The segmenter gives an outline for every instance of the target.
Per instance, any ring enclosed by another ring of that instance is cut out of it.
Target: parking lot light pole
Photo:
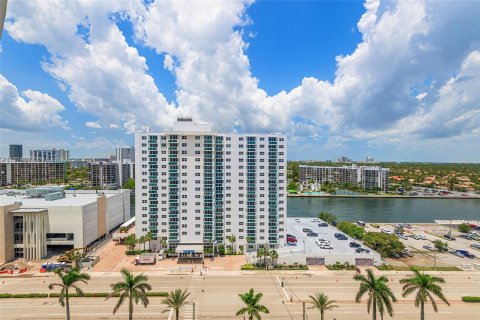
[[[306,252],[305,239],[304,241],[303,239],[304,249],[304,255]]]

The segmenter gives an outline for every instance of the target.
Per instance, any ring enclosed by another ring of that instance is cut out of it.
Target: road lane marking
[[[284,286],[281,285],[281,282],[278,276],[276,274],[275,278],[276,276],[277,281],[283,292],[287,300],[291,299],[290,298],[289,295],[288,295],[286,290],[285,290]]]

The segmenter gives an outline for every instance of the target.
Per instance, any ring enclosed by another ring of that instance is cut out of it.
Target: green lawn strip
[[[457,267],[453,266],[451,267],[436,267],[436,271],[463,271],[463,270]],[[435,271],[435,268],[431,266],[413,266],[416,268],[421,271]],[[399,271],[410,271],[412,266],[393,266],[394,270]]]
[[[0,295],[0,299],[15,298],[54,298],[59,297],[59,293],[53,293],[47,294],[49,293],[32,294],[34,293],[26,294],[12,294],[4,293]],[[98,293],[86,293],[82,296],[75,293],[69,294],[69,297],[83,297],[87,298],[104,297],[108,297],[109,293],[100,292]],[[146,292],[146,295],[152,297],[164,297],[169,294],[166,292]],[[117,294],[113,296],[118,296]]]
[[[480,303],[480,297],[472,296],[463,296],[462,299],[462,301],[472,303]]]

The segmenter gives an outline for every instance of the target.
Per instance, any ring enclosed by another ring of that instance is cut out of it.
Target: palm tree
[[[82,282],[86,284],[89,279],[90,281],[90,275],[85,273],[81,273],[78,269],[73,269],[65,274],[61,268],[57,268],[54,272],[61,279],[61,283],[53,283],[48,286],[51,291],[55,287],[60,287],[61,289],[59,297],[59,301],[62,307],[66,307],[66,319],[70,320],[69,290],[71,288],[75,288],[77,295],[83,295],[83,291],[75,283]]]
[[[146,291],[150,291],[152,289],[151,285],[147,283],[148,277],[142,274],[135,276],[126,269],[124,268],[120,271],[123,278],[123,281],[111,284],[112,292],[106,299],[108,299],[116,295],[120,296],[112,314],[115,314],[123,303],[128,297],[129,305],[129,320],[132,320],[133,312],[133,303],[137,304],[140,302],[144,305],[145,309],[149,303],[149,301],[146,295]]]
[[[321,320],[324,320],[324,315],[325,311],[329,310],[333,310],[334,308],[338,308],[338,306],[334,304],[337,301],[333,300],[329,300],[327,295],[326,295],[322,292],[320,293],[316,293],[315,296],[308,296],[311,298],[313,306],[312,305],[311,309],[318,309],[320,313],[321,317]]]
[[[235,235],[231,235],[227,237],[229,242],[232,244],[232,251],[235,255],[236,251],[236,247],[235,249],[234,244],[236,241],[236,237]]]
[[[276,265],[276,262],[279,256],[277,251],[275,250],[271,250],[269,254],[273,264]]]
[[[255,319],[260,320],[261,318],[260,313],[264,313],[269,314],[269,309],[263,305],[259,304],[259,302],[264,294],[260,293],[255,294],[253,287],[249,291],[244,294],[239,294],[239,296],[246,306],[237,311],[236,316],[247,315],[249,320],[253,320]]]
[[[355,299],[356,303],[360,303],[362,296],[368,294],[367,307],[368,312],[370,313],[370,309],[373,309],[373,320],[376,320],[376,310],[378,305],[379,312],[382,319],[385,308],[390,316],[393,316],[393,309],[392,302],[398,301],[388,286],[388,279],[384,276],[376,278],[371,269],[367,269],[367,276],[359,274],[354,276],[354,280],[359,281],[360,283],[360,287]]]
[[[187,292],[187,290],[176,289],[176,290],[169,293],[167,298],[163,299],[161,303],[166,305],[171,308],[175,310],[175,311],[176,320],[180,319],[179,318],[179,314],[181,307],[188,303],[186,300],[190,295],[191,293]],[[168,310],[163,311],[167,313]]]
[[[153,233],[150,231],[149,231],[145,234],[144,238],[147,243],[148,240],[149,246],[149,247],[150,252],[152,248],[151,247],[151,240],[153,240]]]
[[[421,273],[415,268],[410,269],[414,272],[414,276],[400,280],[400,284],[404,284],[403,288],[403,292],[402,296],[405,297],[413,292],[418,291],[415,297],[414,303],[417,308],[420,304],[421,316],[421,320],[424,320],[425,317],[424,312],[424,304],[430,301],[435,312],[439,312],[438,311],[437,305],[433,298],[433,295],[437,297],[448,305],[450,304],[445,297],[442,292],[442,288],[437,283],[445,283],[444,279],[439,277],[435,277],[424,273]]]
[[[139,239],[139,243],[142,244],[143,244],[143,250],[145,250],[145,244],[147,241],[145,236],[141,236]]]

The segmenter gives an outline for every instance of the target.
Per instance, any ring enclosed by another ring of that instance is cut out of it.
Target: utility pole
[[[193,320],[195,320],[195,302],[193,302],[193,315],[192,313],[193,317]]]
[[[303,320],[306,320],[306,311],[305,302],[302,302],[303,308]]]

